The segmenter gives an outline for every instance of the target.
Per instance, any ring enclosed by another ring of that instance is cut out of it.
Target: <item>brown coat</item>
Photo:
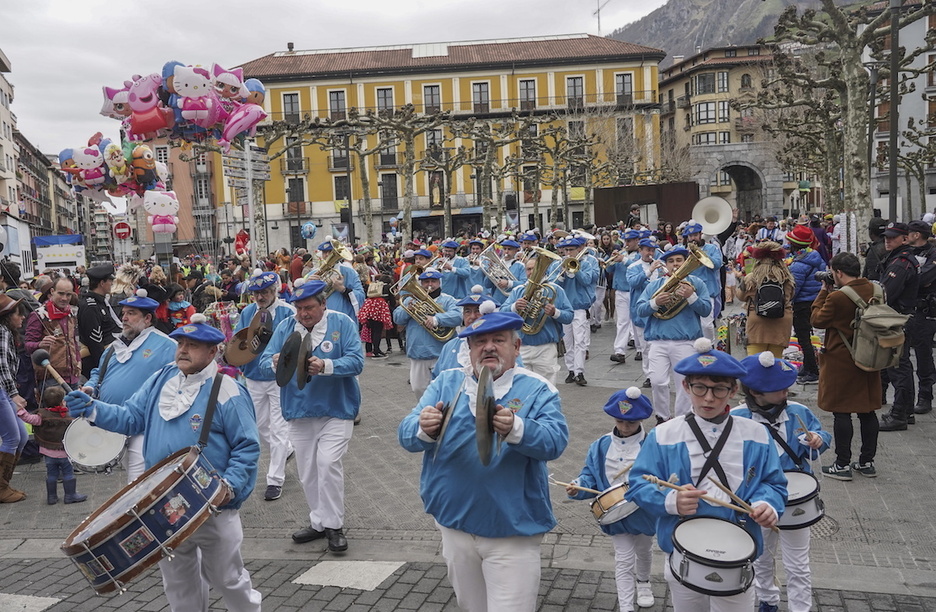
[[[789,282],[784,287],[784,292],[786,304],[783,318],[770,319],[759,316],[754,312],[757,287],[752,285],[748,288],[748,277],[740,280],[736,290],[737,298],[746,302],[746,334],[748,343],[779,345],[785,347],[789,346],[793,321],[792,300],[795,289],[794,282]]]
[[[881,408],[881,380],[879,372],[865,372],[856,366],[847,347],[836,330],[841,330],[849,340],[853,334],[851,327],[857,306],[840,291],[829,292],[823,287],[812,305],[811,323],[815,328],[826,329],[825,348],[820,363],[818,405],[822,410],[835,413],[869,413]],[[873,286],[866,278],[860,278],[848,283],[863,300],[870,300],[873,294]]]

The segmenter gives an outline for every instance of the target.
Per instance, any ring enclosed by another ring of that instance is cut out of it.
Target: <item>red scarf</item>
[[[46,302],[46,309],[49,316],[50,320],[57,320],[62,319],[68,317],[71,313],[71,309],[70,305],[66,310],[59,310],[51,300]]]
[[[67,416],[68,412],[67,406],[62,405],[57,406],[47,406],[46,409],[51,412],[59,414],[63,416]]]

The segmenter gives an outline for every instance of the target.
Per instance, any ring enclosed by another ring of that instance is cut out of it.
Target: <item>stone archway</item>
[[[783,173],[771,150],[766,143],[739,143],[735,144],[690,146],[690,154],[693,179],[699,184],[701,197],[709,195],[711,180],[722,169],[733,179],[736,189],[733,195],[742,218],[749,219],[755,214],[766,215],[782,215],[783,203]]]

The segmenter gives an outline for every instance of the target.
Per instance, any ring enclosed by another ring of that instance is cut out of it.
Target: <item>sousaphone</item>
[[[247,327],[238,331],[227,344],[224,355],[225,360],[228,364],[238,367],[245,365],[255,359],[265,348],[272,337],[274,314],[265,309],[259,309]]]

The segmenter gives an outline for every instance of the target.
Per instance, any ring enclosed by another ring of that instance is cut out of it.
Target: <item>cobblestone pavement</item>
[[[437,532],[422,509],[418,491],[420,457],[403,451],[397,443],[396,426],[416,402],[406,383],[408,365],[404,356],[395,351],[387,361],[368,361],[361,379],[364,422],[356,428],[346,461],[346,529],[351,549],[342,558],[327,554],[317,544],[295,545],[288,534],[308,523],[307,509],[292,462],[288,464],[283,497],[275,502],[263,502],[265,452],[257,488],[241,511],[245,532],[244,555],[268,610],[414,610],[457,609],[442,563]],[[812,528],[811,564],[815,589],[815,610],[936,610],[936,532],[932,512],[936,475],[932,468],[936,452],[936,414],[917,416],[917,423],[905,432],[881,433],[876,463],[880,477],[843,482],[823,479],[821,493],[828,517]],[[97,598],[79,573],[58,549],[61,542],[84,517],[105,502],[125,481],[125,473],[79,475],[78,491],[90,495],[86,504],[45,506],[43,464],[19,466],[13,484],[30,495],[24,502],[0,505],[0,610],[166,610],[157,571],[149,571],[131,583],[128,594]],[[551,492],[558,525],[544,540],[541,610],[616,610],[611,542],[599,532],[586,503],[566,500],[561,488]],[[570,430],[570,447],[549,468],[560,479],[572,479],[581,468],[589,443],[611,428],[601,408],[613,390],[643,382],[644,375],[631,349],[626,365],[610,362],[614,325],[607,323],[594,335],[586,371],[588,387],[558,384]],[[323,569],[331,562],[341,563],[337,575],[355,573],[369,579],[369,584],[342,588],[335,579],[312,576],[310,585],[292,582],[311,569]],[[668,609],[662,577],[662,555],[657,551],[652,572],[658,610]],[[828,430],[832,418],[816,408],[816,386],[796,387],[796,400],[812,407]],[[828,452],[821,463],[832,461]]]

